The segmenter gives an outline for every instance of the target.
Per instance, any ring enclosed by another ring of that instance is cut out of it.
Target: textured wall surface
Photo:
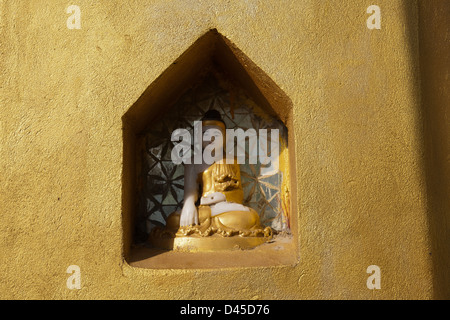
[[[435,58],[431,53],[420,53],[419,40],[432,33],[437,41],[449,40],[445,23],[421,28],[434,17],[449,21],[448,6],[439,1],[427,1],[427,8],[419,1],[384,0],[370,1],[353,0],[245,1],[196,1],[130,0],[114,5],[111,1],[3,0],[0,4],[0,204],[0,297],[19,299],[75,299],[79,298],[172,299],[190,298],[245,299],[423,299],[448,297],[448,274],[448,205],[449,178],[448,63],[426,66]],[[299,262],[294,265],[258,268],[160,270],[133,268],[123,260],[122,193],[122,117],[152,82],[197,39],[212,28],[216,28],[271,77],[293,102],[295,153],[297,193],[297,233]],[[381,6],[382,30],[368,30],[366,8],[372,4]],[[81,30],[68,29],[66,7],[74,3],[81,8]],[[78,265],[81,270],[81,290],[69,290],[66,286],[68,265]],[[368,265],[378,265],[381,270],[381,290],[369,290],[366,285]],[[441,173],[428,174],[428,157],[440,165]],[[421,76],[434,79],[421,95]],[[432,99],[432,110],[423,116],[427,98]],[[439,129],[424,131],[424,121],[432,129],[436,120],[439,124]],[[439,55],[448,61],[448,45]],[[434,42],[428,41],[428,51]]]

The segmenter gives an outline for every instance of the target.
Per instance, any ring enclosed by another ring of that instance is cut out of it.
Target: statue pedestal
[[[203,237],[194,235],[188,236],[167,237],[167,238],[150,237],[149,241],[151,245],[157,248],[185,252],[202,252],[228,250],[245,250],[254,248],[272,239],[272,237],[242,237],[238,235],[229,237],[224,237],[216,234],[208,237]]]
[[[251,249],[265,243],[273,238],[273,230],[269,227],[262,227],[259,223],[259,218],[256,211],[252,210],[243,212],[237,211],[232,211],[212,217],[211,217],[209,208],[200,207],[199,212],[200,225],[193,225],[181,227],[179,222],[180,216],[176,211],[168,217],[166,227],[155,227],[151,232],[148,239],[151,246],[161,249],[188,252],[199,252],[247,249]]]

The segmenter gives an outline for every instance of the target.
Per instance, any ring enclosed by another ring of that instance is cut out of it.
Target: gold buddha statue
[[[224,156],[208,165],[204,160],[201,164],[185,164],[184,189],[184,202],[182,210],[174,212],[168,216],[165,228],[156,227],[151,231],[149,239],[152,244],[157,247],[185,251],[202,251],[232,249],[250,249],[272,239],[272,229],[261,225],[258,213],[253,209],[243,205],[244,197],[240,174],[240,167],[235,158],[230,159],[224,151]],[[204,141],[215,141],[224,150],[224,139],[226,131],[225,124],[221,118],[220,113],[216,111],[208,111],[202,119],[202,149],[208,145]]]

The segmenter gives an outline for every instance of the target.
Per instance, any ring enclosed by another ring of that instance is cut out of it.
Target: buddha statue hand
[[[194,202],[192,201],[186,201],[183,206],[180,217],[180,225],[181,227],[185,226],[194,225],[198,224],[198,216],[197,209]]]
[[[203,205],[211,205],[217,203],[226,201],[226,197],[223,193],[219,192],[215,192],[202,197],[201,196],[200,204]]]

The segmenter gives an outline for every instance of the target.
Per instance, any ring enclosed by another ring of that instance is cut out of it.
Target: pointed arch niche
[[[131,266],[147,268],[199,268],[248,266],[293,265],[297,260],[297,208],[294,200],[296,192],[295,173],[295,162],[292,114],[292,102],[280,88],[257,66],[233,44],[214,29],[202,36],[152,83],[123,117],[123,185],[122,200],[124,257]],[[260,212],[261,222],[275,230],[275,240],[251,250],[235,250],[224,252],[209,252],[187,253],[157,250],[148,246],[146,240],[152,227],[156,225],[164,225],[168,214],[182,207],[183,165],[176,166],[171,161],[169,149],[173,146],[170,142],[171,132],[176,129],[192,127],[195,120],[199,120],[204,112],[211,109],[220,111],[228,128],[280,129],[280,172],[268,177],[259,176],[259,166],[241,166],[245,203]]]

